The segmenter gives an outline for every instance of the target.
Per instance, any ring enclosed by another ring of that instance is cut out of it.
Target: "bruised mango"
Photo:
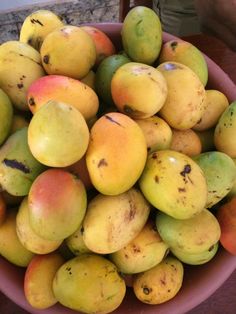
[[[123,247],[137,236],[144,226],[148,218],[150,210],[150,206],[139,190],[133,188],[128,191],[115,196],[111,196],[99,194],[92,199],[89,203],[83,223],[83,237],[85,244],[90,250],[100,254],[106,254],[115,252]]]
[[[188,67],[180,63],[176,62],[165,62],[160,64],[157,68],[163,75],[166,79],[168,91],[167,95],[167,99],[158,114],[173,128],[182,130],[191,128],[199,121],[203,114],[205,110],[204,100],[205,98],[205,89],[203,85],[197,75]]]
[[[73,106],[79,110],[85,119],[87,121],[88,121],[95,116],[98,110],[99,102],[98,98],[96,94],[90,87],[83,83],[77,80],[73,79],[69,77],[58,75],[49,75],[41,78],[37,80],[32,83],[28,90],[27,96],[29,108],[33,114],[41,107],[49,101],[52,100],[65,103]]]
[[[152,65],[157,58],[160,52],[162,43],[162,29],[160,20],[158,16],[154,11],[149,8],[142,6],[136,6],[128,12],[126,16],[122,25],[121,36],[124,50],[127,54],[133,61]]]
[[[60,267],[55,276],[53,282],[53,292],[57,300],[63,305],[71,309],[87,313],[109,313],[115,310],[122,302],[126,292],[126,288],[124,280],[120,276],[115,265],[104,257],[93,254],[84,254],[69,260]]]
[[[161,262],[154,267],[144,272],[139,273],[134,276],[133,286],[133,290],[137,298],[141,301],[148,304],[160,304],[165,302],[173,298],[178,292],[181,289],[183,280],[184,273],[184,269],[182,264],[177,258],[168,256]]]
[[[187,219],[201,212],[206,204],[207,194],[207,187],[206,180],[202,171],[198,164],[192,160],[189,156],[172,150],[163,150],[149,154],[145,167],[139,181],[139,186],[145,197],[154,207],[167,214],[178,219]]]
[[[135,122],[129,117],[121,113],[113,112],[106,114],[97,120],[91,129],[89,145],[86,154],[86,162],[91,180],[95,188],[101,193],[109,195],[117,195],[130,189],[138,179],[142,172],[145,165],[147,154],[147,148],[145,138],[142,131],[136,122]]]

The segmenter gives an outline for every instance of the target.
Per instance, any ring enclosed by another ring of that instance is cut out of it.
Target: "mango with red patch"
[[[57,169],[49,169],[36,178],[36,179],[33,183],[29,193],[29,218],[32,229],[41,237],[50,240],[63,240],[77,230],[81,223],[84,217],[87,204],[87,197],[85,187],[81,180],[65,170]]]

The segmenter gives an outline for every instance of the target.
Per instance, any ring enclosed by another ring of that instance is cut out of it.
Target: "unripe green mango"
[[[28,145],[27,136],[28,128],[26,127],[17,131],[9,137],[0,150],[0,184],[3,190],[5,190],[10,194],[17,196],[23,196],[27,195],[32,184],[34,180],[41,172],[45,170],[45,166],[44,166],[35,159],[29,149]]]
[[[57,272],[54,278],[53,285],[53,291],[56,298],[63,305],[72,309],[86,313],[109,313],[115,310],[121,303],[125,295],[126,289],[125,283],[118,273],[116,266],[111,262],[103,257],[93,254],[84,254],[71,259],[62,265]]]
[[[208,191],[206,207],[210,208],[224,198],[229,192],[233,186],[236,176],[236,167],[232,159],[226,154],[221,152],[215,151],[206,152],[193,157],[193,159],[200,167],[204,173],[205,179],[206,177]]]
[[[194,254],[199,254],[208,250],[219,241],[220,236],[221,232],[220,226],[215,216],[207,209],[203,209],[200,213],[189,219],[182,220],[171,217],[170,216],[160,212],[156,216],[156,223],[157,229],[163,241],[169,245],[170,249],[180,249],[187,254],[187,253]]]
[[[15,265],[23,267],[26,267],[30,262],[35,254],[30,251],[23,246],[18,237],[16,231],[16,213],[14,210],[10,210],[12,211],[9,211],[6,218],[4,222],[0,227],[0,254],[10,262]]]
[[[12,104],[9,98],[5,92],[1,89],[0,90],[0,145],[2,144],[7,137],[10,131],[13,117],[13,109]]]
[[[121,32],[121,36],[124,50],[131,59],[132,61],[139,62],[151,65],[157,58],[160,52],[161,47],[162,43],[162,29],[160,20],[158,16],[154,11],[149,8],[142,6],[137,6],[132,9],[129,12],[126,16],[123,23]]]

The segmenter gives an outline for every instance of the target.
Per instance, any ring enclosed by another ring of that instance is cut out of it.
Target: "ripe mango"
[[[84,254],[69,260],[60,267],[55,276],[53,282],[53,292],[57,300],[63,305],[71,309],[87,313],[109,313],[115,310],[122,302],[126,292],[126,288],[124,280],[120,276],[115,265],[113,263],[101,256],[93,254]]]
[[[32,118],[29,124],[28,131],[28,143],[30,150],[36,159],[40,161],[43,164],[52,167],[66,167],[78,161],[85,153],[88,146],[89,138],[89,129],[83,116],[74,106],[52,100],[48,102],[37,111]]]
[[[206,204],[207,196],[207,186],[205,177],[200,167],[188,156],[178,152],[170,150],[163,150],[149,154],[145,167],[139,181],[140,188],[145,197],[154,207],[167,214],[178,219],[187,219],[201,212]]]
[[[42,44],[40,51],[43,66],[45,70],[48,74],[52,74],[63,75],[71,77],[71,78],[80,79],[87,75],[94,65],[96,60],[96,50],[94,42],[88,33],[80,27],[69,25],[65,25],[65,26],[58,28],[47,35]]]
[[[11,128],[13,117],[13,109],[12,104],[9,98],[5,92],[1,89],[0,90],[0,145],[3,143],[9,134]]]
[[[167,95],[167,86],[166,81],[162,73],[155,68],[146,64],[134,62],[129,62],[119,67],[112,78],[111,85],[111,93],[114,102],[119,111],[133,118],[140,119],[151,117],[161,109],[165,102]]]
[[[6,218],[4,222],[0,227],[0,255],[2,256],[6,259],[11,263],[18,266],[22,267],[26,267],[32,259],[35,254],[30,251],[23,246],[20,241],[17,235],[16,230],[16,216],[17,212],[16,211],[12,209],[12,210],[8,211]]]
[[[18,41],[9,41],[4,43],[0,47],[0,86],[3,90],[9,97],[14,106],[19,109],[24,111],[28,110],[26,94],[29,87],[33,81],[45,75],[44,69],[41,64],[41,58],[39,52],[29,45]]]
[[[150,204],[145,199],[139,190],[133,188],[128,191],[115,196],[111,196],[100,194],[96,196],[89,202],[83,224],[83,238],[86,246],[92,251],[101,254],[107,254],[112,253],[122,248],[137,236],[144,226],[148,218],[150,210]]]
[[[121,113],[111,112],[100,117],[91,128],[89,145],[86,154],[86,162],[91,180],[95,188],[100,192],[107,195],[117,195],[130,189],[138,179],[144,168],[147,155],[147,148],[145,138],[142,131],[136,122],[135,122],[129,117]]]
[[[55,29],[63,26],[64,24],[60,18],[60,17],[55,14],[54,12],[47,10],[37,10],[26,17],[21,27],[19,41],[20,39],[20,42],[26,43],[30,45],[34,48],[39,51],[43,41],[47,35]]]
[[[73,106],[79,110],[85,119],[87,121],[88,121],[95,116],[98,110],[99,102],[98,97],[94,91],[90,87],[79,81],[66,76],[54,75],[49,75],[41,78],[33,82],[29,88],[27,94],[28,104],[30,109],[33,114],[42,106],[49,101],[52,100],[65,103]]]
[[[84,217],[87,204],[87,197],[85,188],[81,180],[64,170],[58,169],[48,169],[36,178],[30,189],[28,199],[29,215],[30,224],[34,232],[44,239],[55,241],[62,240],[69,236],[78,229]]]
[[[65,261],[59,253],[49,253],[51,254],[40,255],[36,255],[31,261],[27,267],[24,278],[24,293],[27,300],[32,307],[38,309],[46,309],[58,302],[54,295],[52,287],[54,277],[56,273],[59,268]],[[43,280],[41,279],[43,274]]]
[[[205,98],[205,89],[203,85],[197,75],[188,67],[180,63],[176,62],[165,62],[160,64],[157,68],[163,75],[166,80],[168,89],[167,98],[164,104],[158,114],[173,128],[182,130],[191,128],[199,121],[203,114],[205,110],[204,100]]]
[[[149,8],[142,6],[136,6],[128,12],[126,16],[122,25],[121,36],[123,47],[126,54],[130,57],[132,61],[139,62],[152,65],[159,55],[161,49],[162,41],[162,29],[160,20],[158,16],[154,11]]]
[[[170,40],[163,44],[159,58],[159,62],[161,63],[169,61],[172,61],[184,64],[193,70],[197,75],[204,86],[206,86],[208,79],[208,68],[204,56],[200,50],[195,46],[189,42],[178,39]]]

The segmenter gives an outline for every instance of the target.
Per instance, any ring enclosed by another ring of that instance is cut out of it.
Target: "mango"
[[[76,256],[86,253],[92,253],[92,252],[86,245],[84,241],[83,236],[84,229],[82,223],[79,228],[72,234],[67,238],[66,237],[65,242],[71,252]]]
[[[87,149],[89,141],[89,131],[85,120],[82,114],[74,106],[52,100],[48,102],[37,111],[32,118],[29,124],[28,131],[28,143],[30,150],[35,158],[44,165],[51,167],[66,167],[78,161],[85,153]]]
[[[41,78],[33,82],[29,88],[27,94],[28,104],[30,109],[33,114],[46,103],[51,100],[58,102],[62,102],[75,107],[81,112],[86,121],[88,121],[95,116],[98,110],[99,102],[98,97],[94,91],[90,87],[79,81],[66,76],[56,75],[49,75]]]
[[[80,81],[82,82],[91,88],[95,91],[95,72],[92,70],[90,70],[87,75],[83,77]]]
[[[23,267],[27,267],[27,266],[30,262],[35,254],[26,249],[21,243],[18,238],[16,231],[16,212],[17,211],[13,210],[8,211],[8,212],[4,222],[0,227],[0,255],[2,256],[11,263],[17,266]]]
[[[0,47],[0,87],[8,96],[15,107],[21,110],[27,111],[28,109],[26,94],[29,87],[33,81],[45,75],[44,69],[41,64],[41,58],[39,52],[29,45],[18,41],[10,41],[3,43]]]
[[[113,55],[116,53],[116,49],[113,43],[109,37],[106,33],[96,27],[86,25],[80,27],[89,34],[93,40],[95,45],[96,51],[96,57],[95,66],[98,66],[102,60],[109,56]]]
[[[162,150],[169,149],[171,144],[172,138],[172,131],[168,124],[161,118],[157,116],[153,116],[148,118],[142,119],[134,119],[135,121],[139,126],[142,130],[144,134],[146,140],[148,153],[150,153],[158,150]]]
[[[15,132],[15,133],[8,137],[7,141],[4,143],[0,149],[0,183],[2,190],[6,191],[10,194],[16,196],[23,196],[27,195],[31,186],[34,180],[41,172],[45,170],[45,167],[34,158],[29,148],[27,140],[27,136],[28,128],[26,127]]]
[[[0,90],[0,145],[4,142],[8,135],[10,131],[11,126],[13,117],[13,107],[11,102],[7,94],[1,89]]]
[[[8,134],[12,134],[21,129],[25,127],[28,127],[29,123],[27,119],[23,116],[19,114],[14,114],[12,118],[12,122],[10,130],[10,133]]]
[[[214,127],[207,130],[201,131],[196,131],[195,129],[195,132],[199,138],[201,142],[201,146],[202,148],[201,152],[205,152],[212,151],[216,150],[214,143],[214,133],[215,129]]]
[[[142,6],[136,6],[128,12],[123,22],[121,32],[121,37],[124,50],[129,57],[130,57],[132,61],[139,62],[152,65],[159,55],[161,49],[162,41],[162,29],[160,20],[158,16],[154,11],[149,8]]]
[[[167,42],[163,44],[159,58],[159,62],[161,63],[169,61],[172,61],[184,64],[193,70],[197,75],[204,86],[206,86],[208,79],[208,67],[206,61],[202,52],[194,45],[189,42],[178,39],[167,41]]]
[[[215,127],[220,117],[224,111],[229,105],[229,102],[226,96],[221,92],[217,90],[206,90],[206,92],[205,105],[206,109],[202,116],[195,126],[193,126],[193,129],[198,131],[202,131]]]
[[[191,218],[183,220],[177,219],[170,216],[164,213],[158,212],[156,216],[156,226],[159,233],[164,242],[172,249],[180,250],[183,252],[191,254],[199,254],[208,250],[219,241],[221,233],[220,226],[215,216],[207,209],[203,209],[200,213]]]
[[[68,261],[61,266],[54,277],[53,284],[53,292],[57,300],[63,305],[71,309],[87,313],[109,313],[118,308],[124,298],[126,292],[126,288],[124,280],[120,276],[115,265],[103,257],[93,254],[83,254],[85,255],[78,256]]]
[[[157,68],[163,75],[166,80],[168,92],[166,101],[160,110],[159,114],[171,127],[176,129],[183,130],[191,128],[199,121],[203,114],[205,110],[204,100],[205,98],[205,89],[203,85],[197,75],[188,67],[180,63],[176,62],[165,62],[160,64]]]
[[[146,199],[156,208],[165,213],[177,219],[187,219],[201,212],[206,204],[207,196],[207,183],[201,168],[188,156],[178,152],[170,150],[163,150],[149,154],[145,167],[141,176],[139,179],[139,186]]]
[[[227,154],[228,155],[233,158],[236,158],[236,139],[234,135],[236,130],[236,101],[234,101],[227,107],[221,116],[215,128],[214,136],[214,140],[215,146],[217,150]]]
[[[86,214],[83,223],[83,239],[87,247],[92,251],[101,254],[108,254],[117,251],[125,246],[137,236],[144,226],[148,218],[150,210],[150,206],[139,190],[133,188],[128,191],[115,196],[111,196],[99,194],[92,199],[88,204]]]
[[[62,240],[69,236],[78,229],[84,217],[87,204],[87,197],[85,188],[81,180],[64,170],[58,169],[48,169],[36,178],[30,189],[28,199],[29,215],[30,224],[34,232],[44,239],[55,241]]]
[[[16,229],[17,235],[20,241],[25,248],[34,253],[39,254],[46,254],[54,251],[61,245],[62,241],[63,240],[57,240],[53,241],[47,240],[37,235],[33,230],[30,223],[29,214],[28,197],[25,197],[21,203],[17,213],[16,220]]]
[[[176,151],[180,152],[191,157],[198,155],[201,153],[202,147],[201,141],[199,137],[195,131],[191,129],[184,130],[180,130],[172,129],[172,139],[171,144],[169,148]]]
[[[111,93],[114,102],[119,111],[133,118],[140,119],[151,117],[161,109],[165,102],[167,95],[167,86],[165,78],[160,71],[153,67],[142,63],[130,62],[119,67],[112,78],[111,85]]]
[[[59,268],[64,263],[64,259],[62,257],[59,253],[49,253],[51,254],[40,255],[36,255],[31,261],[27,267],[24,278],[24,294],[26,299],[33,308],[40,309],[46,309],[57,303],[57,299],[55,297],[53,293],[52,285],[54,277],[56,273]],[[43,281],[42,278],[42,273],[43,275]]]
[[[216,254],[218,251],[219,246],[219,242],[217,242],[217,243],[213,245],[207,250],[200,253],[191,253],[187,252],[187,253],[183,250],[179,248],[172,248],[170,252],[182,262],[189,265],[201,265],[206,263],[213,259]]]
[[[144,168],[147,155],[147,148],[145,138],[141,129],[131,118],[121,113],[113,112],[104,115],[95,122],[90,132],[90,140],[86,154],[86,162],[91,181],[96,189],[101,193],[108,195],[117,195],[130,189],[138,179]]]
[[[232,188],[236,178],[236,168],[235,164],[231,158],[226,154],[221,152],[215,151],[210,152],[206,152],[199,155],[193,157],[194,161],[199,165],[203,172],[206,179],[208,192],[207,197],[206,207],[209,208],[216,204],[224,198],[229,192]]]
[[[80,79],[87,75],[94,65],[96,60],[96,50],[94,42],[90,35],[80,27],[76,26],[68,25],[64,26],[56,29],[48,34],[44,40],[41,47],[40,52],[43,66],[47,74],[52,74],[63,75],[68,76],[75,79]]]
[[[177,258],[168,256],[162,262],[158,264],[154,267],[146,271],[135,275],[133,283],[133,290],[137,298],[141,301],[148,304],[161,304],[173,298],[178,293],[182,286],[184,273],[184,269],[182,264]]]
[[[168,251],[168,245],[163,242],[156,229],[155,224],[153,220],[149,220],[144,227],[137,236],[121,249],[109,255],[110,260],[115,264],[122,273],[129,274],[139,273],[147,270],[153,267],[162,261]]]
[[[114,74],[118,68],[122,65],[131,61],[127,56],[119,55],[120,54],[115,54],[113,55],[105,58],[99,65],[96,71],[95,78],[95,89],[97,93],[101,100],[105,103],[104,107],[108,107],[114,104],[111,93],[111,81]]]
[[[235,195],[236,197],[236,177],[233,184],[233,185],[226,197],[227,197],[227,201],[228,200],[234,197]],[[236,167],[236,159],[233,159],[233,161]]]
[[[25,18],[22,25],[21,24],[20,36],[19,38],[20,42],[26,43],[30,45],[34,48],[39,51],[41,47],[43,41],[47,35],[55,29],[63,26],[64,24],[60,17],[53,12],[48,10],[41,9],[33,12]]]

